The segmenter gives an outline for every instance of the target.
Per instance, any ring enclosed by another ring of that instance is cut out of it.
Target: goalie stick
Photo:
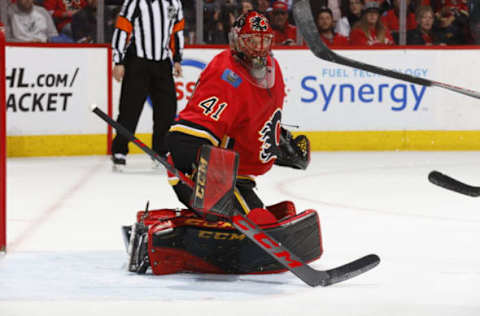
[[[379,264],[380,258],[375,254],[371,254],[363,257],[341,266],[327,270],[315,270],[301,260],[295,255],[270,236],[244,215],[237,211],[231,219],[234,226],[249,239],[256,244],[305,283],[313,287],[320,285],[326,286],[340,282],[357,276],[373,268]],[[97,107],[93,106],[92,111],[121,134],[139,147],[143,151],[153,159],[156,160],[166,167],[169,171],[177,175],[180,180],[191,187],[195,190],[195,187],[192,181],[171,165],[154,151],[144,144],[120,124],[115,121]]]
[[[293,15],[297,26],[313,54],[319,58],[328,61],[339,64],[344,65],[374,73],[393,78],[425,86],[436,86],[475,98],[480,99],[480,92],[475,91],[440,82],[405,74],[392,70],[368,64],[353,60],[337,54],[328,48],[322,41],[316,25],[313,18],[310,5],[308,0],[298,0],[293,7]]]
[[[115,121],[104,112],[95,105],[92,105],[92,112],[94,113],[102,119],[107,123],[117,130],[117,132],[126,138],[138,147],[144,152],[149,155],[151,159],[155,160],[162,164],[166,169],[177,177],[183,182],[193,187],[193,181],[188,178],[171,165],[170,165],[166,159],[161,156],[138,139],[123,126]]]
[[[434,171],[429,172],[428,179],[431,183],[449,190],[466,195],[473,197],[477,197],[480,196],[480,186],[472,186],[459,181],[453,178],[438,171]]]

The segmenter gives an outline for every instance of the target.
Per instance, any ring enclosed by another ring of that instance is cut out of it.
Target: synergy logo
[[[338,68],[334,69],[323,68],[319,77],[313,75],[305,76],[301,79],[301,101],[307,103],[320,102],[322,105],[322,111],[327,111],[332,105],[345,103],[356,104],[366,104],[373,103],[384,104],[389,107],[392,111],[403,111],[409,109],[416,112],[420,106],[427,87],[408,83],[399,83],[395,80],[390,80],[382,76],[355,69]],[[425,77],[427,73],[427,69],[398,69],[398,71],[415,75],[421,77]]]
[[[182,62],[183,77],[175,78],[175,85],[177,100],[177,112],[179,112],[185,107],[191,96],[195,87],[196,82],[200,74],[206,66],[206,63],[198,60],[192,59],[184,59]],[[150,106],[153,106],[149,97],[147,101]]]

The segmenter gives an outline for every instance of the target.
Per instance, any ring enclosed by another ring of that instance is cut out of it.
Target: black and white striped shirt
[[[182,5],[180,0],[124,0],[116,25],[112,40],[113,55],[113,59],[116,64],[123,63],[127,49],[130,45],[134,45],[137,57],[149,60],[159,61],[171,58],[176,62],[181,62],[184,44],[183,28],[185,23],[183,15]]]

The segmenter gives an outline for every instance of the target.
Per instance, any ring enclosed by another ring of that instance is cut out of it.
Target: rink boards
[[[282,69],[287,88],[283,117],[283,123],[299,126],[298,132],[305,132],[311,137],[313,150],[480,150],[480,100],[438,88],[415,85],[317,59],[308,49],[284,49],[273,51]],[[107,127],[90,113],[88,105],[94,102],[107,111],[110,103],[115,117],[121,85],[110,80],[109,49],[105,46],[75,48],[48,46],[9,46],[7,50],[7,151],[9,156],[64,155],[102,154],[107,152]],[[415,49],[337,50],[339,54],[358,60],[420,77],[478,90],[475,80],[479,71],[478,48],[458,49]],[[176,81],[177,97],[180,110],[184,107],[202,70],[221,48],[187,48],[184,53],[184,76]],[[147,100],[137,131],[141,139],[149,143],[152,123],[151,106]]]

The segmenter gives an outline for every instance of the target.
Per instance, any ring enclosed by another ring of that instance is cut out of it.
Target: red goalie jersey
[[[285,86],[280,68],[274,57],[268,56],[267,78],[271,81],[264,87],[255,82],[251,75],[233,56],[230,50],[225,50],[216,56],[202,73],[191,99],[184,110],[180,114],[178,120],[171,128],[171,132],[179,132],[207,139],[215,146],[232,149],[239,153],[240,158],[238,176],[254,176],[261,175],[269,170],[277,157],[276,150],[279,143],[280,126],[282,110],[285,94]]]

